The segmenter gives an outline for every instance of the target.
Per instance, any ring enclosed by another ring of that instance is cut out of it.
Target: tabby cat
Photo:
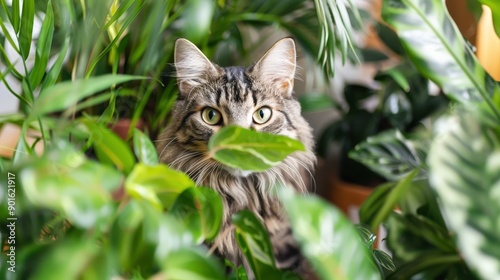
[[[300,192],[306,192],[310,181],[310,173],[315,163],[315,157],[313,153],[313,141],[310,127],[300,114],[300,106],[293,96],[293,86],[296,67],[296,54],[294,41],[288,37],[277,42],[258,62],[247,68],[241,67],[222,67],[210,62],[194,44],[184,39],[177,40],[175,47],[175,63],[179,92],[179,97],[172,111],[172,121],[160,136],[157,145],[161,161],[178,170],[185,172],[200,186],[209,186],[221,195],[224,205],[223,223],[219,236],[213,243],[218,252],[235,263],[247,265],[237,246],[231,226],[231,215],[247,207],[261,220],[269,232],[278,268],[299,270],[305,267],[278,198],[270,194],[270,188],[278,183],[295,189]],[[265,132],[283,135],[300,140],[306,146],[306,151],[293,153],[277,166],[267,171],[256,173],[234,169],[220,164],[209,157],[207,151],[208,139],[221,128],[230,124]]]

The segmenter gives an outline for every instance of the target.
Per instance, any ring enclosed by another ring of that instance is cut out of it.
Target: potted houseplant
[[[378,188],[368,199],[361,209],[361,221],[375,227],[383,223],[389,231],[387,239],[397,266],[395,272],[387,277],[392,279],[409,278],[417,275],[430,279],[446,278],[469,279],[496,279],[499,275],[497,269],[490,269],[499,265],[497,251],[493,248],[499,233],[498,228],[492,227],[499,212],[493,193],[498,179],[498,166],[491,165],[492,159],[499,151],[499,105],[493,101],[499,98],[498,83],[493,80],[480,65],[469,45],[463,38],[451,19],[442,0],[427,2],[411,1],[384,1],[383,19],[395,29],[404,45],[409,51],[411,60],[422,74],[435,82],[455,103],[444,115],[434,120],[426,131],[411,135],[397,134],[377,136],[358,146],[353,153],[354,157],[387,178],[390,182]],[[500,10],[486,1],[479,2],[491,5],[493,14],[499,16]],[[400,212],[392,211],[397,206]]]
[[[213,1],[189,1],[185,3],[170,1],[25,1],[2,5],[2,30],[8,25],[13,28],[13,33],[3,33],[2,43],[19,46],[15,49],[22,64],[27,64],[31,48],[36,54],[33,67],[17,70],[11,57],[1,56],[5,69],[23,84],[19,91],[2,79],[12,93],[20,99],[20,118],[14,119],[21,125],[21,135],[13,157],[0,159],[0,194],[4,199],[0,202],[2,253],[0,272],[3,278],[66,279],[139,279],[146,278],[247,279],[247,271],[213,255],[202,243],[211,241],[218,233],[222,212],[222,204],[219,195],[208,188],[198,187],[184,174],[159,163],[155,148],[147,134],[132,128],[126,142],[108,128],[120,114],[131,116],[133,128],[141,116],[148,125],[146,130],[151,132],[161,127],[175,94],[173,82],[159,83],[171,49],[170,34],[197,36],[207,30],[199,26],[192,27],[193,35],[182,28],[182,19],[202,3],[215,9]],[[334,208],[316,197],[302,197],[293,193],[279,192],[304,253],[322,279],[334,277],[332,270],[346,278],[378,279],[379,273],[368,253],[374,236],[364,228],[365,246],[361,243],[353,225]],[[249,268],[258,280],[271,275],[292,279],[296,277],[293,273],[278,270],[269,260],[273,258],[266,231],[251,212],[243,211],[233,219],[245,256],[252,260]],[[224,2],[216,9],[218,13],[229,13],[234,9],[229,26],[234,28],[243,8],[254,7],[254,16],[242,20],[271,23],[273,18],[291,30],[304,32],[300,24],[292,20],[297,14],[287,5],[266,5],[268,1],[250,2],[243,7]],[[291,147],[301,147],[296,141],[281,143],[268,134],[259,144],[289,145],[287,149],[274,148],[271,153],[286,156]],[[36,13],[44,13],[39,36],[33,46],[29,36]],[[37,156],[32,145],[26,141],[29,128],[40,133],[37,140],[45,149]],[[153,107],[151,115],[144,114],[154,93],[165,98]],[[310,20],[316,11],[310,2],[297,1],[295,8],[302,8],[304,3],[309,10],[305,18]],[[200,38],[199,44],[216,49],[216,43]],[[391,262],[374,254],[376,263],[383,266]],[[333,32],[330,22],[320,22],[327,32]],[[335,5],[317,12],[331,15]],[[138,100],[137,104],[120,106],[128,103],[129,96]],[[259,158],[267,158],[269,151],[258,152]],[[238,138],[227,149],[245,142]],[[328,222],[332,228],[325,231],[324,222]],[[13,122],[13,118],[5,117],[2,122]],[[232,275],[226,275],[227,266],[232,270]],[[331,50],[320,54],[327,58]],[[309,45],[312,54],[317,48]],[[310,249],[322,247],[321,251]]]

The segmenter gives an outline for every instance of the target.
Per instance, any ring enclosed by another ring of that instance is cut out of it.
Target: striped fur
[[[172,112],[172,121],[159,138],[157,146],[161,161],[188,174],[198,185],[211,187],[221,195],[224,205],[224,215],[221,233],[214,243],[218,252],[237,264],[244,263],[236,243],[230,223],[231,215],[248,207],[263,223],[269,232],[274,249],[278,267],[296,269],[302,261],[280,203],[271,193],[271,187],[277,184],[282,184],[303,192],[307,192],[311,178],[310,174],[315,162],[313,151],[313,141],[310,127],[300,115],[300,104],[291,96],[295,71],[295,47],[292,39],[284,39],[275,44],[257,63],[250,67],[220,67],[212,63],[189,41],[181,39],[176,42],[175,62],[180,93]],[[261,131],[288,136],[299,140],[306,146],[306,152],[297,152],[289,156],[279,165],[265,172],[254,173],[237,170],[219,164],[207,156],[207,145],[209,138],[223,126],[232,124]],[[218,125],[209,125],[202,119],[202,110],[208,107],[217,109],[222,114],[222,123]],[[271,108],[272,112],[270,120],[262,125],[253,121],[252,116],[255,111],[264,106]]]

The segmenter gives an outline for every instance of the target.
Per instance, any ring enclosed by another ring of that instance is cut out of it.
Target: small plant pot
[[[112,131],[116,133],[121,139],[126,140],[127,140],[130,127],[132,123],[132,119],[124,118],[126,119],[119,119],[115,124],[111,126]],[[142,131],[144,130],[145,126],[143,119],[139,119],[134,127]]]

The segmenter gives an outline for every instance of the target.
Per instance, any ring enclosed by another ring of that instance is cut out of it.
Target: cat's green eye
[[[212,125],[216,125],[220,123],[222,117],[220,112],[214,108],[208,107],[202,110],[202,118],[207,124]]]
[[[272,114],[272,110],[268,107],[262,107],[260,108],[254,112],[253,117],[253,121],[258,124],[263,124],[270,120]]]

